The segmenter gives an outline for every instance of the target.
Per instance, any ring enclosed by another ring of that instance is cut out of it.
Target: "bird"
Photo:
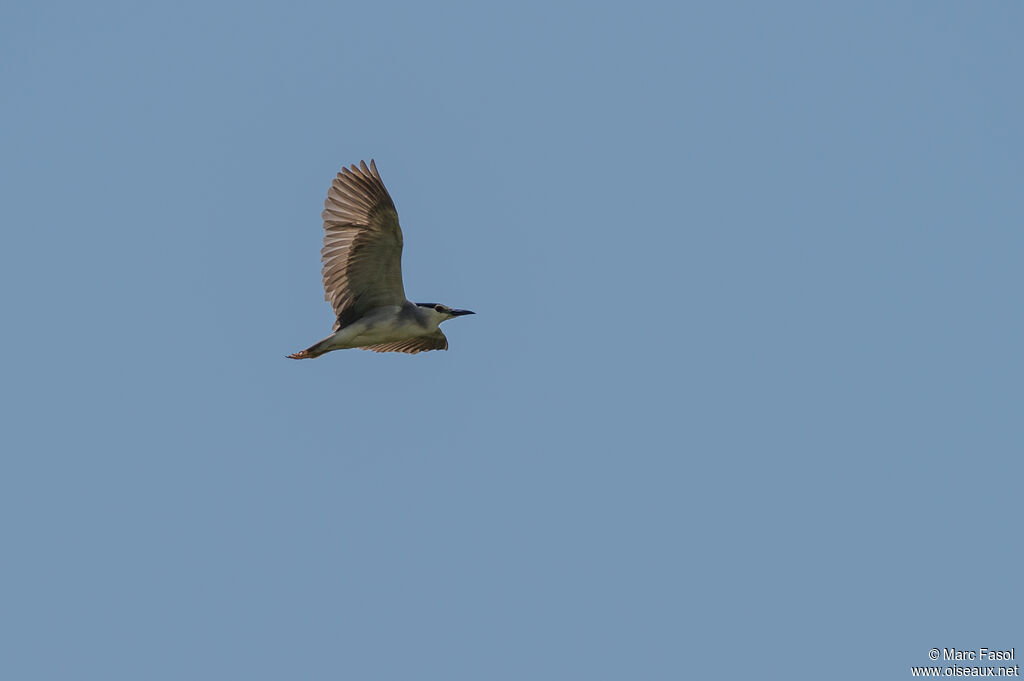
[[[438,303],[413,303],[406,298],[401,269],[403,238],[396,209],[372,158],[368,167],[365,161],[342,168],[329,187],[322,215],[325,233],[321,255],[325,300],[330,303],[336,318],[331,335],[303,350],[286,356],[291,359],[316,358],[334,350],[356,348],[378,352],[396,352],[414,354],[425,351],[448,349],[448,340],[439,327],[441,323],[456,317],[475,314],[469,310],[452,308]]]

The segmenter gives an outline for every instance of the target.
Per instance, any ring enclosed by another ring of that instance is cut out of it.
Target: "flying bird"
[[[475,313],[468,310],[454,309],[438,303],[412,303],[406,299],[401,272],[403,238],[396,209],[372,159],[368,167],[365,162],[342,169],[333,181],[328,193],[322,215],[325,233],[322,251],[322,276],[326,300],[331,304],[336,318],[332,335],[301,351],[287,356],[292,359],[315,358],[334,350],[354,348],[384,352],[415,353],[432,350],[447,350],[449,342],[438,326],[447,319]]]

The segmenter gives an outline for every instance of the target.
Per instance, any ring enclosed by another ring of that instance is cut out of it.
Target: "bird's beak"
[[[475,312],[469,310],[465,310],[453,309],[450,313],[452,317],[459,316],[475,314]]]

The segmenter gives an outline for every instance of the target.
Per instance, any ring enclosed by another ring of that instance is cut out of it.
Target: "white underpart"
[[[342,328],[329,338],[327,346],[329,350],[360,347],[404,340],[433,333],[438,330],[440,323],[450,317],[431,308],[422,308],[418,307],[414,310],[415,318],[400,315],[402,308],[395,306],[375,308],[361,318]]]

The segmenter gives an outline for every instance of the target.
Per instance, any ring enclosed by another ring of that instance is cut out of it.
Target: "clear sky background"
[[[907,678],[932,647],[1024,649],[1021,528],[1024,242],[1024,7],[1010,2],[595,3],[533,1],[502,3],[5,3],[0,14],[1,410],[0,505],[0,674],[6,679],[118,679],[589,680],[715,678]],[[332,318],[320,284],[321,208],[329,183],[342,165],[373,157],[396,203],[405,233],[404,277],[409,297],[477,311],[445,325],[451,351],[408,356],[346,351],[299,363],[284,358],[329,334]]]

